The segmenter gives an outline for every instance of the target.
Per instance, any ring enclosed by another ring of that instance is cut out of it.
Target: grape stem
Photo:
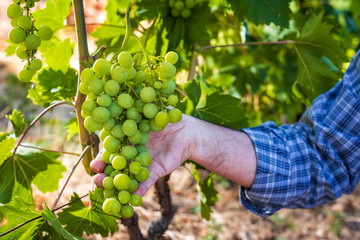
[[[29,131],[35,124],[35,123],[39,121],[43,115],[44,115],[49,111],[54,108],[60,105],[66,104],[72,106],[74,105],[71,102],[67,101],[64,100],[51,105],[42,111],[30,124],[25,130],[22,135],[21,135],[17,144],[14,149],[12,156],[15,156],[16,153],[18,148],[26,135]]]

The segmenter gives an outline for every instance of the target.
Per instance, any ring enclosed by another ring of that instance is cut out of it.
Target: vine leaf
[[[31,219],[35,218],[40,216],[40,212],[35,211],[34,204],[30,203],[27,201],[17,196],[15,196],[13,200],[6,204],[0,204],[0,215],[6,220],[3,220],[4,224],[0,227],[0,233],[4,233]],[[29,223],[25,226],[18,229],[4,236],[4,239],[17,239],[22,240],[32,239],[37,230],[39,226],[43,220],[40,218]]]
[[[187,83],[183,84],[183,88],[187,96],[193,104],[195,108],[198,104],[202,93],[200,84],[198,81],[194,80]]]
[[[278,0],[274,1],[268,0],[227,0],[231,4],[231,8],[234,12],[234,15],[239,19],[237,20],[242,21],[246,18],[250,19],[257,25],[263,23],[268,24],[273,23],[283,27],[287,27],[289,23],[290,17],[289,18],[290,12],[289,6],[290,0]]]
[[[62,173],[66,171],[66,169],[57,158],[61,155],[57,153],[41,151],[34,149],[19,147],[16,155],[8,158],[0,168],[0,192],[0,203],[9,203],[15,196],[19,196],[27,202],[32,202],[32,193],[31,184],[35,184],[41,192],[51,192],[57,190],[59,181],[63,177]]]
[[[20,136],[23,132],[25,128],[24,117],[24,115],[19,111],[15,109],[14,108],[11,115],[6,115],[6,118],[10,120],[14,129],[16,137]]]
[[[71,118],[66,126],[66,130],[67,134],[66,139],[68,141],[75,135],[79,133],[77,120],[76,118],[72,118],[72,120]]]
[[[84,239],[73,235],[64,229],[58,219],[48,207],[46,204],[46,206],[42,214],[41,214],[42,216],[49,224],[51,226],[62,236],[67,239],[74,240]]]
[[[301,86],[302,90],[310,99],[314,99],[318,95],[330,89],[338,80],[342,73],[338,70],[338,66],[347,59],[345,53],[341,48],[338,42],[331,35],[332,26],[322,21],[323,13],[309,19],[302,28],[300,36],[296,41],[295,48],[298,58],[298,70],[297,83]]]
[[[240,106],[240,99],[234,97],[230,95],[221,94],[217,91],[206,96],[206,105],[203,107],[195,109],[194,116],[209,122],[217,124],[234,129],[238,129],[246,127],[247,125],[246,109]]]
[[[59,221],[64,225],[66,230],[73,234],[81,237],[84,231],[88,235],[96,233],[100,233],[103,237],[107,237],[109,233],[114,234],[118,230],[118,226],[116,220],[120,218],[120,215],[115,216],[104,213],[102,209],[102,205],[105,200],[101,189],[96,188],[94,192],[90,192],[90,197],[92,205],[91,207],[86,206],[80,201],[75,202],[58,214]],[[79,197],[75,192],[71,200],[72,201],[79,198]]]
[[[15,146],[16,141],[14,138],[5,136],[0,142],[0,167],[4,162],[10,155],[12,150]]]
[[[36,23],[36,27],[38,27],[44,24],[45,24],[54,29],[64,26],[66,21],[67,16],[70,14],[71,7],[72,1],[70,0],[58,0],[54,1],[47,1],[46,4],[45,8],[43,8],[33,12],[32,14],[36,20],[35,25]]]

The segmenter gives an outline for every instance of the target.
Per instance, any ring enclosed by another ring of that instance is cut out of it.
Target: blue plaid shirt
[[[267,122],[257,127],[243,129],[252,139],[256,151],[258,162],[256,176],[252,187],[248,189],[241,187],[240,192],[240,200],[242,205],[254,213],[261,216],[269,216],[283,208],[311,208],[335,200],[343,195],[352,193],[360,178],[360,52],[358,52],[348,68],[342,80],[335,85],[332,89],[316,98],[298,122],[292,125],[277,126],[274,122]]]

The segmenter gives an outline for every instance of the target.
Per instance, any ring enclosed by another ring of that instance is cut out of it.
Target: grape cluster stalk
[[[193,0],[169,0],[169,6],[171,9],[171,15],[176,18],[180,17],[185,18],[189,18],[191,15],[191,10],[195,5],[195,1]]]
[[[173,94],[176,87],[174,80],[176,69],[174,65],[178,60],[178,55],[174,52],[168,52],[164,58],[153,58],[157,60],[144,65],[134,65],[133,57],[128,51],[123,51],[117,57],[117,61],[112,63],[102,58],[96,60],[91,68],[84,69],[81,73],[80,91],[88,96],[82,105],[82,113],[85,128],[90,132],[100,131],[100,138],[103,144],[102,160],[107,164],[104,171],[107,176],[103,180],[104,196],[103,211],[114,215],[119,214],[125,218],[130,218],[135,213],[133,208],[142,205],[142,197],[134,193],[137,189],[139,183],[147,180],[149,176],[148,168],[153,161],[145,145],[149,140],[149,131],[160,131],[166,127],[168,123],[176,123],[182,119],[182,112],[175,107],[178,102],[178,96]]]
[[[33,8],[35,6],[35,2],[39,2],[41,0],[14,0],[7,8],[7,15],[11,21],[12,28],[9,33],[9,39],[12,43],[19,44],[15,51],[16,56],[22,60],[26,60],[26,64],[24,65],[23,69],[19,71],[18,76],[19,80],[25,82],[29,82],[37,71],[39,71],[42,67],[42,61],[35,57],[37,50],[41,44],[41,41],[46,41],[51,39],[53,35],[53,31],[50,27],[46,25],[42,25],[38,27],[35,26],[35,20],[30,12],[30,8]]]

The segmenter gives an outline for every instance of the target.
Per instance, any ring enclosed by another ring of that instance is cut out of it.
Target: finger
[[[104,170],[106,166],[106,164],[103,160],[95,158],[95,159],[90,162],[90,168],[96,173],[102,173]]]
[[[102,189],[103,189],[103,185],[102,184],[103,180],[107,175],[103,173],[100,173],[96,174],[93,178],[94,182],[96,185],[98,187]]]

